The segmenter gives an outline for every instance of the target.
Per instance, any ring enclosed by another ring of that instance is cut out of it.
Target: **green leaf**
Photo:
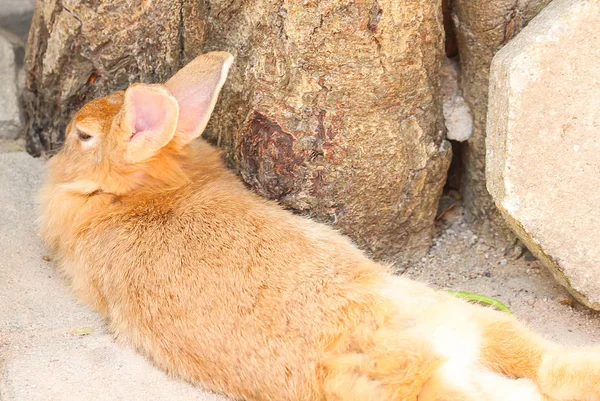
[[[505,313],[512,314],[512,311],[505,305],[501,302],[495,299],[486,296],[468,292],[462,292],[456,291],[446,290],[446,292],[458,298],[466,300],[470,302],[491,306]]]

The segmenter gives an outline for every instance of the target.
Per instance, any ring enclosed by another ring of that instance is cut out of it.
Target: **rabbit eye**
[[[84,142],[89,140],[93,137],[92,136],[83,132],[78,132],[77,134],[79,139]]]

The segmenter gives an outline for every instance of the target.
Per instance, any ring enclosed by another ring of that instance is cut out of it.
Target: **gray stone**
[[[555,276],[577,299],[593,309],[600,310],[600,193],[600,45],[600,3],[596,0],[555,0],[508,45],[498,53],[492,64],[487,136],[487,183],[494,200],[511,227],[535,255],[552,271]]]
[[[22,152],[0,154],[0,248],[0,401],[44,401],[48,400],[75,401],[159,400],[164,401],[227,401],[224,397],[218,396],[169,377],[132,349],[115,344],[98,315],[75,301],[66,286],[53,270],[52,263],[44,260],[44,251],[36,234],[35,214],[35,198],[44,170],[44,161],[33,158]],[[86,336],[72,336],[73,328],[90,327],[95,331]]]
[[[32,13],[35,7],[36,0],[2,0],[0,3],[0,21],[3,23],[5,19],[18,15]]]
[[[33,12],[35,6],[36,0],[0,0],[0,28],[12,32],[23,40],[26,40],[30,25]]]
[[[13,47],[9,41],[2,35],[0,35],[0,138],[16,138],[20,132],[21,128],[21,123],[17,85],[17,73],[15,63],[15,57]]]
[[[13,47],[15,63],[18,69],[23,66],[24,62],[24,58],[26,42],[21,38],[17,35],[11,32],[4,29],[0,28],[0,36],[3,36],[11,45]]]
[[[446,135],[447,139],[454,140],[460,142],[466,141],[471,137],[473,129],[473,120],[471,111],[460,90],[458,81],[459,71],[457,62],[448,58],[443,58],[440,72],[441,76],[441,90],[443,105],[443,110],[444,120],[447,131]]]

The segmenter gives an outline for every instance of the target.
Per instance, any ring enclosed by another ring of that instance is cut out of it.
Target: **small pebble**
[[[559,303],[563,305],[568,306],[573,308],[575,306],[575,302],[573,298],[568,297],[564,297],[559,300]]]

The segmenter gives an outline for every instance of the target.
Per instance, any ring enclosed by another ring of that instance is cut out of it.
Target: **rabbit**
[[[508,314],[466,302],[444,292],[393,274],[391,268],[367,258],[349,239],[329,227],[294,214],[250,191],[225,165],[218,150],[199,138],[206,126],[234,58],[228,52],[212,52],[198,56],[164,84],[139,84],[85,104],[68,123],[63,148],[49,161],[48,175],[40,194],[40,234],[75,297],[101,313],[117,342],[133,346],[167,373],[214,392],[249,401],[335,400],[456,401],[600,401],[600,348],[566,348],[550,342],[532,332]]]

